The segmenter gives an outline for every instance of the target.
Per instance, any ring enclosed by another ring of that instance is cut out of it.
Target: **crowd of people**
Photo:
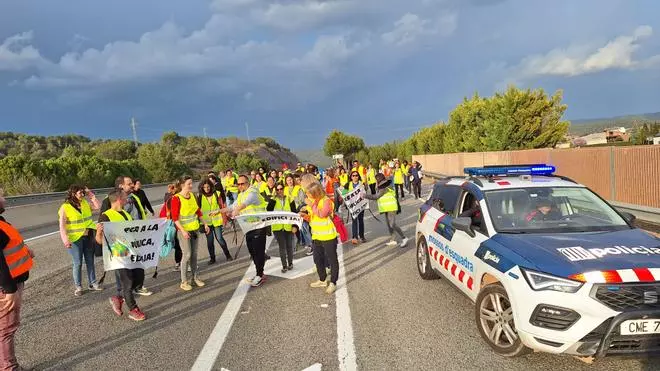
[[[187,291],[206,285],[199,275],[198,252],[200,239],[205,236],[210,266],[217,263],[215,243],[219,243],[227,262],[233,260],[223,233],[238,215],[272,211],[297,212],[303,220],[302,225],[281,224],[245,232],[245,241],[257,274],[248,281],[253,288],[262,285],[266,279],[264,272],[265,261],[270,258],[266,252],[267,236],[272,235],[278,243],[283,274],[293,269],[293,255],[296,246],[304,247],[308,256],[312,254],[319,279],[309,284],[313,288],[324,288],[327,294],[335,293],[339,272],[337,249],[339,244],[338,223],[344,224],[338,214],[343,201],[342,195],[362,186],[361,194],[364,198],[377,201],[379,214],[384,215],[390,240],[387,244],[405,247],[408,240],[396,222],[396,216],[400,211],[399,199],[403,199],[407,193],[419,199],[422,179],[420,163],[394,160],[380,162],[378,167],[353,161],[350,170],[340,164],[323,170],[311,164],[304,166],[300,163],[292,170],[285,163],[280,170],[259,168],[244,175],[238,175],[231,169],[218,172],[211,171],[200,182],[195,193],[192,177],[186,176],[169,185],[158,216],[172,221],[177,228],[174,243],[174,269],[180,273],[180,289]],[[111,223],[147,219],[156,215],[138,179],[122,175],[116,179],[113,190],[101,200],[87,186],[71,185],[58,212],[59,237],[72,259],[72,273],[75,297],[84,294],[82,266],[86,267],[87,289],[92,292],[101,291],[105,273],[98,280],[95,268],[95,257],[101,256],[104,237],[104,223]],[[14,334],[18,327],[23,283],[27,280],[34,255],[23,242],[19,232],[0,216],[0,248],[3,252],[0,264],[0,368],[11,369],[17,366],[14,350]],[[144,286],[145,269],[114,269],[116,292],[109,299],[113,312],[122,317],[124,305],[131,320],[143,321],[147,317],[137,304],[136,296],[149,296],[153,293]],[[352,218],[352,245],[365,242],[364,210]],[[4,210],[4,200],[0,193],[0,215]],[[95,222],[93,211],[101,214]],[[395,233],[402,239],[397,244]]]

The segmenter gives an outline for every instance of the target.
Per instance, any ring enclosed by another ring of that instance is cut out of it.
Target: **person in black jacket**
[[[133,192],[140,200],[143,206],[143,208],[147,210],[154,216],[155,214],[153,209],[144,190],[140,189],[142,185],[140,180],[136,179],[134,182],[134,192]]]

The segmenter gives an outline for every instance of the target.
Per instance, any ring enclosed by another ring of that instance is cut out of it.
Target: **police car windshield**
[[[489,191],[485,192],[485,198],[492,221],[496,230],[501,233],[550,233],[612,231],[630,228],[624,219],[610,206],[588,189],[579,187],[533,187]]]

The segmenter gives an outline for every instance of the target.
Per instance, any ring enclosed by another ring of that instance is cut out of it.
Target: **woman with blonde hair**
[[[334,208],[333,201],[327,197],[326,192],[313,174],[304,174],[301,180],[301,185],[305,192],[307,197],[305,201],[306,206],[304,210],[301,210],[300,214],[310,225],[312,234],[313,250],[313,254],[319,279],[309,285],[314,288],[326,288],[326,293],[331,294],[335,292],[338,275],[339,266],[337,254],[337,248],[338,244],[337,233],[333,220],[333,212]],[[328,276],[325,267],[329,265],[331,269],[329,278]]]

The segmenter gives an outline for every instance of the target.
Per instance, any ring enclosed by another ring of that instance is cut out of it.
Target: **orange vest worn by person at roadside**
[[[14,279],[27,272],[33,267],[33,260],[27,247],[24,243],[23,239],[19,232],[14,227],[7,223],[0,221],[0,229],[9,237],[9,241],[6,246],[2,251],[9,269],[11,277]]]

